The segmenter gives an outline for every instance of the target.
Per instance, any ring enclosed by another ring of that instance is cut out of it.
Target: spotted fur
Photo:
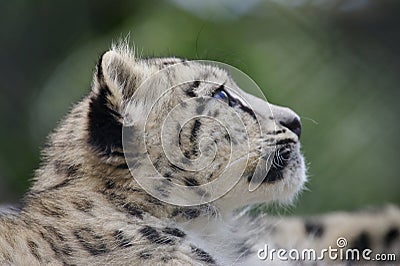
[[[301,128],[299,117],[290,109],[273,105],[242,91],[225,71],[218,67],[176,58],[163,58],[145,59],[136,58],[127,45],[118,45],[101,56],[93,77],[92,87],[88,95],[75,105],[51,136],[43,154],[43,164],[36,172],[32,187],[25,196],[21,209],[0,212],[0,265],[253,265],[266,263],[257,259],[257,250],[267,243],[273,247],[309,247],[322,248],[332,244],[338,236],[347,236],[352,247],[363,249],[372,247],[379,251],[399,250],[400,213],[396,207],[389,207],[374,213],[338,213],[317,217],[280,219],[268,216],[252,217],[244,214],[243,207],[253,204],[278,201],[284,203],[291,202],[301,190],[306,180],[304,162],[299,143]],[[238,160],[248,155],[244,170],[235,186],[226,194],[216,200],[195,206],[177,206],[158,199],[148,194],[135,178],[129,168],[139,169],[143,167],[145,158],[150,158],[153,168],[162,177],[160,182],[150,182],[151,190],[166,199],[177,199],[171,182],[187,187],[190,194],[200,198],[212,197],[214,192],[205,190],[201,185],[220,179],[225,170],[234,175],[235,168],[228,162],[230,149],[237,147],[247,136],[249,145],[247,150],[238,149],[232,157]],[[123,133],[134,136],[146,136],[148,143],[145,151],[140,144],[133,149],[124,149]],[[171,119],[166,136],[172,136],[164,148],[160,134],[162,122],[178,104],[182,109]],[[189,172],[185,167],[192,167],[196,160],[209,155],[216,155],[207,168]],[[258,170],[264,178],[258,188],[250,193],[248,189]],[[272,158],[270,172],[258,168],[258,161],[268,164],[268,158]],[[186,113],[197,114],[197,118],[181,125]],[[215,120],[227,122],[232,132],[227,132]],[[215,94],[223,92],[230,97],[215,101]],[[178,148],[183,156],[172,153],[170,158],[164,153]],[[212,142],[202,146],[201,139],[205,135]],[[238,115],[248,135],[235,121]],[[224,108],[213,108],[217,104],[223,104]],[[163,95],[159,102],[154,100]]]

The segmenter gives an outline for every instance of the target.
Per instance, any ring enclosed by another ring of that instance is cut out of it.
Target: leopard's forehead
[[[199,82],[199,86],[195,86],[196,95],[199,96],[210,94],[215,87],[222,85],[234,95],[237,97],[246,98],[246,93],[236,83],[230,72],[232,70],[239,72],[241,71],[223,63],[206,60],[191,60],[175,57],[161,57],[157,58],[142,58],[137,60],[137,64],[141,66],[147,75],[146,83],[151,79],[158,80],[158,84],[164,84],[159,88],[170,89],[177,86],[195,82]],[[258,95],[263,95],[261,91]]]
[[[159,58],[146,58],[139,60],[145,65],[151,67],[153,71],[165,70],[165,73],[169,73],[174,72],[174,76],[170,77],[178,80],[187,77],[191,77],[195,80],[217,82],[233,82],[227,70],[223,69],[222,64],[218,65],[216,64],[217,62],[202,60],[189,60],[181,58],[173,57],[163,57]]]

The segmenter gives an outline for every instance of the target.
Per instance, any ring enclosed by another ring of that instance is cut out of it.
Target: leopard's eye
[[[230,96],[227,92],[222,89],[218,89],[220,90],[215,91],[212,96],[214,98],[224,102],[230,106],[230,107],[234,107],[238,105],[239,103],[236,99]]]
[[[221,90],[220,90],[216,92],[215,92],[213,96],[213,98],[224,101],[228,103],[229,97],[225,91]]]

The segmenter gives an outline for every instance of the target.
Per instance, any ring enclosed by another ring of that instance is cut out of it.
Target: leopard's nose
[[[299,118],[298,117],[294,117],[286,120],[282,120],[281,119],[280,124],[288,129],[297,135],[299,139],[300,139],[302,128],[302,126]]]
[[[283,126],[284,128],[289,130],[295,134],[299,139],[302,131],[302,127],[299,116],[292,110],[290,108],[269,104],[270,110],[273,118],[277,126]]]

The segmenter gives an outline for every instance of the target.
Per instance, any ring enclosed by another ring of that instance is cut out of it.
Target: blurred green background
[[[198,1],[194,0],[148,1],[116,0],[68,1],[41,1],[21,0],[0,2],[1,49],[0,54],[0,203],[15,203],[27,189],[34,170],[40,165],[39,154],[47,135],[72,105],[89,91],[92,72],[99,55],[109,47],[112,41],[129,34],[139,54],[145,56],[165,56],[172,55],[194,59],[210,59],[224,62],[239,68],[253,78],[264,91],[270,102],[289,106],[301,115],[303,123],[303,150],[307,158],[310,180],[307,187],[292,212],[305,214],[340,209],[352,209],[368,205],[378,205],[388,202],[400,204],[399,124],[400,44],[400,2],[384,0],[290,0],[270,1],[252,0]]]

